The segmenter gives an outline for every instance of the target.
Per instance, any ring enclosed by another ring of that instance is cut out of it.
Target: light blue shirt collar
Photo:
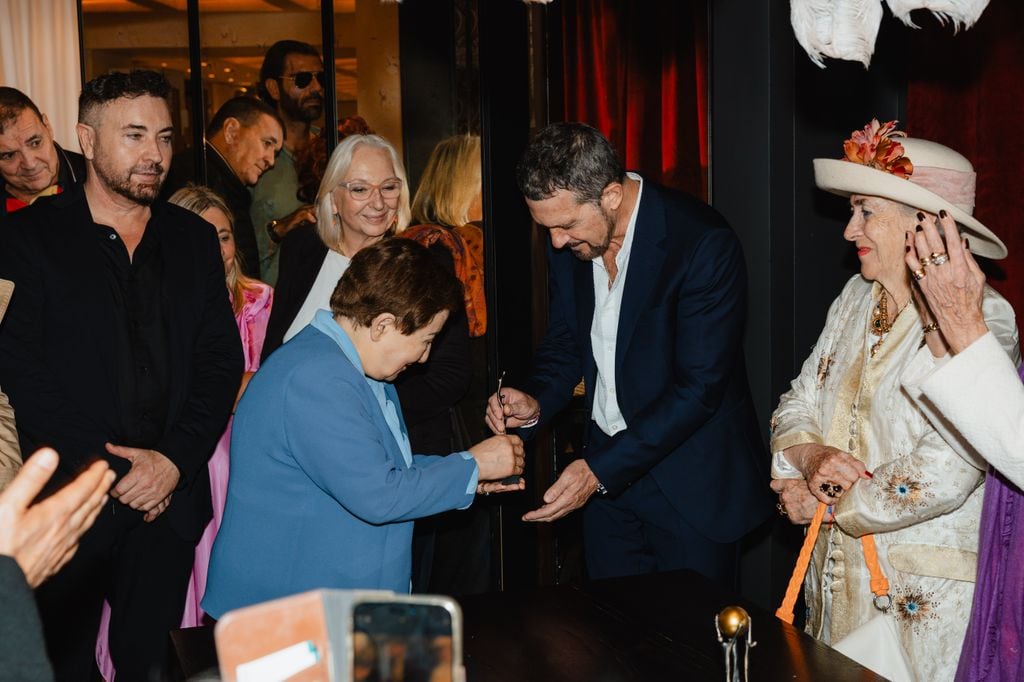
[[[335,341],[356,369],[361,373],[377,400],[383,416],[400,448],[406,467],[412,467],[412,455],[410,442],[407,433],[403,427],[398,405],[387,396],[386,383],[366,376],[363,366],[353,342],[335,320],[330,311],[321,309],[316,312],[311,325]]]

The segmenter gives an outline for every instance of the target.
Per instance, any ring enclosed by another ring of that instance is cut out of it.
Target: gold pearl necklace
[[[871,346],[870,351],[870,357],[874,358],[890,330],[902,311],[906,308],[906,304],[900,306],[896,314],[891,321],[889,320],[888,303],[888,298],[886,289],[882,288],[880,297],[870,321],[870,327],[873,333],[880,337],[878,341]]]

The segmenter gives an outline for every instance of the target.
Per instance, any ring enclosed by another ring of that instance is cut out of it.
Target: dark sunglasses
[[[303,71],[290,75],[283,75],[281,78],[293,80],[296,86],[301,89],[308,87],[311,83],[314,76],[321,87],[325,86],[325,71],[314,72],[308,71]]]

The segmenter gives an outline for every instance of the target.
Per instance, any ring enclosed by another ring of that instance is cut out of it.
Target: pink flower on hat
[[[896,130],[896,120],[881,125],[877,119],[872,120],[863,130],[854,131],[849,139],[843,143],[846,161],[865,165],[907,180],[912,174],[914,169],[911,161],[904,155],[904,146],[893,138],[906,136],[905,132]]]

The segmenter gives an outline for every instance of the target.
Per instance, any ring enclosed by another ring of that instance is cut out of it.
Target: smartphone
[[[354,602],[352,606],[351,642],[349,648],[351,660],[351,681],[356,682],[417,682],[424,679],[433,682],[461,682],[465,679],[462,662],[461,613],[455,601],[447,597],[419,595],[398,595],[385,599]]]

